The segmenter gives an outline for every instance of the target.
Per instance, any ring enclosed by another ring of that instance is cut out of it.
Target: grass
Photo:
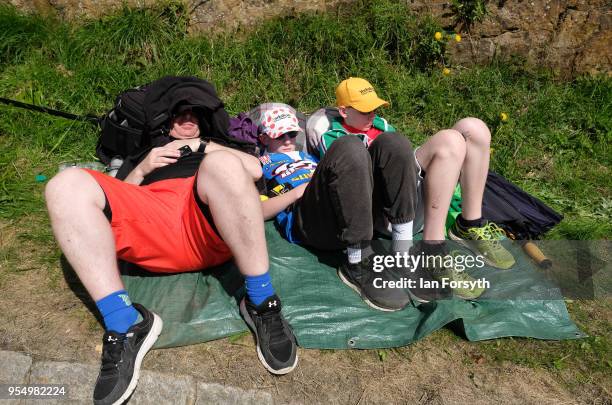
[[[348,75],[367,77],[374,84],[380,96],[392,102],[383,115],[419,145],[430,135],[466,116],[481,117],[493,132],[492,168],[565,215],[564,221],[546,236],[552,239],[607,239],[611,232],[612,205],[609,144],[612,134],[612,80],[605,77],[583,77],[570,81],[558,81],[550,72],[529,66],[519,60],[469,68],[454,66],[446,58],[445,45],[434,40],[432,34],[442,28],[432,19],[415,17],[391,0],[357,1],[354,7],[336,14],[313,14],[275,19],[258,25],[255,29],[202,37],[187,36],[188,15],[180,2],[166,2],[152,9],[123,9],[110,17],[73,24],[42,17],[24,15],[7,5],[0,5],[0,96],[80,114],[93,113],[100,115],[109,109],[119,91],[168,75],[197,75],[214,83],[231,114],[247,110],[262,102],[284,101],[307,113],[334,102],[334,86]],[[97,130],[90,125],[0,105],[0,225],[18,235],[14,244],[0,243],[0,264],[19,272],[17,243],[41,252],[39,261],[47,265],[58,258],[42,200],[44,182],[35,181],[39,173],[52,178],[61,162],[78,160],[93,161]],[[593,303],[574,303],[569,310],[582,328],[594,337],[585,340],[549,343],[522,339],[506,339],[478,344],[478,351],[492,361],[506,361],[556,371],[574,367],[581,375],[609,373],[612,366],[601,359],[610,358],[609,322],[593,321],[599,310],[609,315],[609,306],[592,309]],[[382,362],[389,354],[383,350],[375,352]],[[451,75],[441,74],[444,65],[453,67]],[[507,122],[500,121],[502,111],[510,116]],[[49,277],[57,281],[59,273]]]
[[[445,50],[432,36],[440,28],[435,21],[397,12],[397,4],[384,0],[360,3],[346,15],[309,15],[272,20],[249,32],[229,33],[210,38],[186,36],[185,8],[178,3],[167,3],[155,9],[122,9],[114,15],[74,25],[39,17],[21,15],[10,6],[0,6],[0,22],[3,27],[0,42],[0,95],[75,113],[105,113],[119,92],[167,74],[196,74],[213,82],[233,115],[269,100],[283,100],[306,112],[334,103],[334,85],[348,75],[366,76],[393,105],[384,112],[387,119],[414,138],[416,145],[424,141],[426,137],[466,116],[481,117],[493,131],[493,168],[564,214],[567,220],[550,234],[551,238],[597,239],[607,236],[612,226],[601,219],[611,217],[609,140],[612,126],[612,83],[605,77],[580,78],[570,82],[557,82],[549,73],[531,68],[518,61],[474,68],[454,67],[450,77],[441,73]],[[88,125],[2,106],[4,118],[0,124],[2,154],[0,177],[0,217],[11,218],[41,207],[32,173],[52,176],[59,162],[66,160],[92,160],[96,129]],[[507,123],[499,120],[501,111],[510,115]],[[356,24],[338,24],[350,19]]]

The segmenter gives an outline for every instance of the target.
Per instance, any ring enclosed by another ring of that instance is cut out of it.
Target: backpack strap
[[[46,107],[25,103],[18,101],[4,98],[0,97],[0,102],[17,107],[27,109],[34,111],[46,113],[50,115],[57,116],[73,120],[87,121],[93,123],[97,125],[102,118],[89,114],[85,115],[78,115],[57,110]]]

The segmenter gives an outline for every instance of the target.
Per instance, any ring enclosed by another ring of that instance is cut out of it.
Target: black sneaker
[[[134,390],[138,382],[141,363],[144,357],[156,341],[163,327],[163,322],[159,316],[134,302],[133,306],[139,311],[143,318],[141,322],[130,327],[126,334],[121,334],[111,331],[105,333],[103,339],[102,359],[100,372],[95,387],[93,396],[95,405],[120,404],[127,400]]]
[[[403,270],[405,277],[412,281],[410,285],[407,289],[413,301],[420,303],[427,303],[432,301],[452,298],[452,293],[449,287],[440,287],[440,282],[435,277],[436,272],[440,270],[435,267],[436,260],[427,261],[425,257],[429,256],[433,258],[435,255],[444,256],[447,249],[442,248],[434,255],[431,250],[424,246],[424,242],[418,241],[410,250],[410,255],[415,256],[422,256],[415,269],[407,268]]]
[[[249,327],[255,335],[258,357],[266,369],[270,372],[277,375],[287,374],[294,369],[297,364],[298,359],[297,352],[297,347],[293,333],[289,325],[282,315],[281,310],[281,301],[277,295],[273,295],[262,302],[259,306],[255,306],[246,296],[240,303],[240,312]]]
[[[374,271],[372,265],[372,258],[369,257],[356,264],[344,263],[338,268],[338,276],[344,283],[358,293],[367,305],[375,309],[383,311],[391,312],[400,310],[410,303],[410,297],[405,291],[401,274],[394,268],[386,268],[378,273]]]

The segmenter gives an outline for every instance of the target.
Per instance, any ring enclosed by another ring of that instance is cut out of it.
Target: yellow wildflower
[[[460,34],[456,34],[455,33],[454,38],[456,42],[461,42],[462,38]]]
[[[443,37],[442,33],[440,32],[435,32],[434,37],[435,40],[437,41],[441,41]]]
[[[443,74],[445,75],[449,75],[451,72],[452,71],[448,68],[444,68],[442,71]]]
[[[508,121],[508,119],[509,117],[507,113],[503,112],[501,112],[499,116],[501,121],[504,122]]]

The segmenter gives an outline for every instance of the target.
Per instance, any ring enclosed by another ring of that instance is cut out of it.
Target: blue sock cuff
[[[245,282],[246,286],[247,294],[252,303],[256,305],[260,305],[264,300],[271,296],[275,294],[275,290],[274,290],[269,272],[265,272],[267,273],[261,275],[255,276],[245,276]]]
[[[107,296],[96,302],[98,308],[103,317],[106,329],[109,331],[114,331],[118,333],[126,333],[131,326],[138,321],[139,313],[134,307],[126,291],[124,290],[119,290]]]
[[[126,290],[120,290],[110,294],[96,302],[96,304],[102,316],[105,317],[114,312],[133,305],[130,299]]]
[[[271,282],[271,278],[269,272],[264,273],[264,274],[256,276],[245,276],[245,280],[248,286],[249,283],[260,283],[264,284],[268,282]]]

